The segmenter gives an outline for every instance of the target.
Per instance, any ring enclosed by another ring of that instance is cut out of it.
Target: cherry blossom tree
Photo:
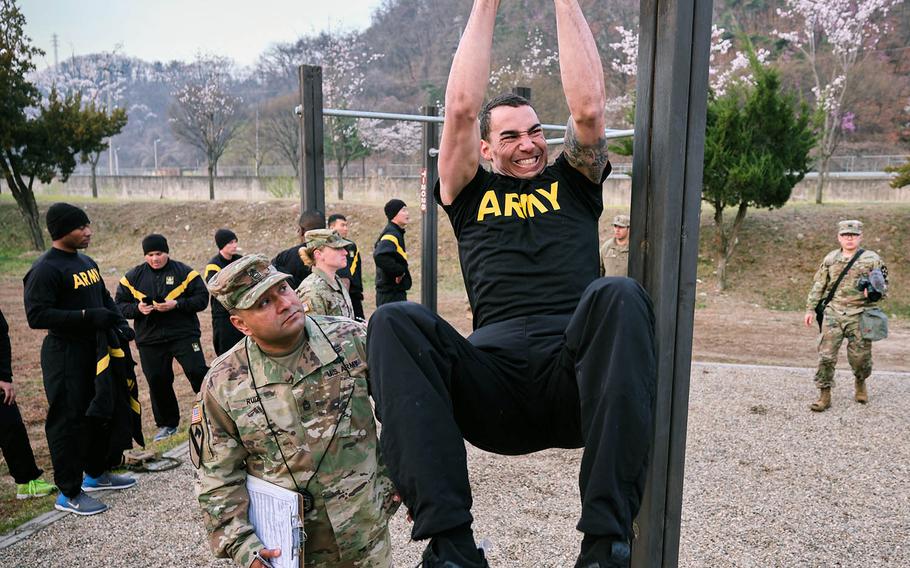
[[[128,115],[123,108],[123,97],[126,85],[126,79],[122,71],[125,66],[123,56],[117,53],[118,47],[112,51],[72,58],[62,62],[56,67],[48,68],[36,76],[36,83],[40,91],[47,96],[54,88],[63,97],[79,94],[85,109],[92,118],[86,125],[86,129],[94,130],[96,142],[85,147],[80,155],[80,160],[83,164],[88,163],[91,169],[91,185],[93,198],[98,198],[97,177],[97,167],[102,153],[110,148],[113,136],[119,133],[127,123]]]
[[[420,150],[422,143],[422,128],[420,124],[415,122],[386,121],[369,119],[361,119],[358,126],[363,142],[375,153],[393,153],[405,156],[412,156]]]
[[[819,177],[816,187],[816,203],[821,204],[829,170],[829,161],[841,140],[844,130],[844,106],[851,90],[856,88],[853,79],[859,63],[866,52],[874,48],[886,30],[884,20],[891,8],[898,4],[899,0],[785,0],[785,7],[777,12],[793,31],[774,30],[773,34],[788,43],[791,48],[803,56],[810,69],[814,84],[812,88],[816,110],[820,118],[820,134],[816,152]]]
[[[525,47],[521,52],[521,56],[517,61],[510,58],[499,67],[491,72],[490,79],[490,86],[500,90],[517,85],[527,85],[539,77],[549,76],[558,67],[558,53],[547,44],[546,39],[540,29],[535,27],[528,32]]]
[[[217,173],[217,163],[236,133],[239,124],[241,99],[231,94],[231,62],[227,58],[201,54],[192,64],[188,65],[183,74],[184,80],[173,92],[175,102],[170,109],[170,121],[173,132],[181,140],[201,151],[206,156],[209,181],[209,198],[214,201],[214,179]]]
[[[331,108],[344,109],[348,108],[364,90],[366,68],[381,56],[369,51],[362,43],[357,33],[336,33],[334,34],[322,34],[322,47],[314,64],[321,65],[323,70],[323,93],[325,105]],[[370,149],[363,141],[358,128],[358,120],[346,117],[326,117],[324,133],[326,154],[335,162],[337,181],[337,198],[341,201],[344,197],[344,172],[349,162],[370,155]]]

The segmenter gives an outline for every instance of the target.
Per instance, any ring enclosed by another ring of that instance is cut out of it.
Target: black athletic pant
[[[48,335],[43,342],[41,353],[41,363],[45,390],[49,405],[45,429],[54,471],[54,482],[66,497],[75,497],[81,490],[83,472],[93,477],[97,477],[121,461],[122,452],[108,455],[110,434],[109,425],[85,414],[95,393],[94,384],[96,368],[96,353],[94,341],[81,341]]]
[[[547,448],[585,447],[579,477],[583,512],[577,528],[586,534],[631,540],[632,521],[640,506],[653,430],[652,409],[656,379],[653,312],[645,291],[629,278],[600,278],[587,287],[573,315],[523,317],[485,326],[466,339],[445,321],[422,306],[412,303],[397,303],[380,308],[370,319],[367,345],[377,417],[382,421],[381,448],[395,484],[414,519],[412,538],[424,539],[472,521],[472,503],[463,438],[483,450],[508,455],[525,454]]]
[[[204,377],[208,370],[198,337],[190,337],[170,341],[139,346],[141,366],[149,386],[153,414],[157,427],[177,427],[179,423],[179,405],[173,387],[174,378],[173,361],[175,357],[181,366],[195,393],[199,392]]]
[[[43,472],[36,464],[25,426],[18,407],[15,403],[11,405],[5,404],[0,399],[0,450],[8,466],[9,472],[17,484],[24,484],[39,478]]]
[[[220,318],[212,318],[213,339],[214,349],[217,356],[219,356],[235,345],[245,337],[230,321],[228,317]]]
[[[363,306],[363,294],[351,294],[351,300],[354,316],[363,320],[367,319],[365,317]]]
[[[376,306],[378,307],[389,303],[398,302],[403,302],[407,301],[407,295],[406,291],[381,291],[377,290],[376,295]]]

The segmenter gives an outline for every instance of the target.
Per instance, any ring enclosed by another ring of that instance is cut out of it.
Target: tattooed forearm
[[[571,118],[567,125],[564,142],[564,153],[570,164],[582,173],[590,180],[595,183],[600,183],[603,172],[608,163],[607,140],[602,134],[593,145],[587,146],[581,145],[577,139]]]

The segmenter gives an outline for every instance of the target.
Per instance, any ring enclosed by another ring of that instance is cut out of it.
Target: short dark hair
[[[533,108],[529,100],[519,95],[511,93],[504,93],[496,96],[486,103],[482,109],[479,116],[480,122],[480,133],[482,139],[489,141],[490,129],[490,116],[493,109],[500,106],[509,106],[515,108],[526,106]]]
[[[328,227],[332,226],[336,221],[341,220],[347,220],[345,215],[338,213],[334,213],[329,216],[327,222]]]
[[[317,229],[322,229],[326,228],[324,212],[317,210],[307,210],[301,214],[298,220],[298,225],[302,235],[306,231]]]

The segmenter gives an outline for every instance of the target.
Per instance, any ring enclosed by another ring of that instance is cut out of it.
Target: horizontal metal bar
[[[439,116],[435,117],[420,115],[357,110],[339,109],[323,108],[323,114],[329,116],[342,116],[358,118],[397,120],[419,122],[444,123],[444,117]],[[566,125],[550,124],[542,124],[541,126],[547,130],[566,131]]]
[[[628,137],[632,137],[634,134],[634,130],[619,130],[607,129],[605,132],[605,139],[615,139]],[[549,145],[564,144],[564,138],[552,138],[546,140],[547,144]]]

